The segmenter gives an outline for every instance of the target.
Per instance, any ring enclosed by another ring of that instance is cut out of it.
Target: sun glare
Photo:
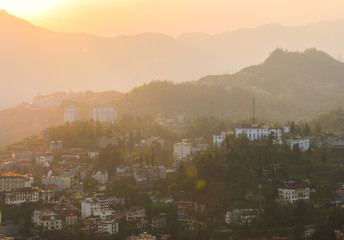
[[[0,0],[0,9],[4,9],[10,13],[15,15],[22,16],[33,16],[52,8],[57,5],[61,3],[66,0]]]

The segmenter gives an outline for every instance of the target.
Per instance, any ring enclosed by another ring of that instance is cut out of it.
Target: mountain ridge
[[[344,28],[344,21],[330,21],[329,23],[313,24],[310,30],[308,25],[303,27],[285,27],[274,24],[267,25],[257,28],[232,31],[214,35],[200,34],[206,40],[188,41],[181,41],[181,37],[174,38],[170,36],[157,33],[144,33],[132,36],[119,36],[115,38],[103,38],[95,35],[54,32],[31,24],[3,11],[2,14],[17,24],[12,25],[0,20],[0,70],[2,74],[2,81],[7,81],[6,88],[0,89],[0,109],[13,106],[23,101],[28,101],[39,92],[44,94],[56,91],[65,91],[70,88],[76,91],[85,91],[91,89],[95,91],[105,91],[109,88],[127,92],[134,87],[153,80],[164,79],[178,82],[195,80],[210,74],[233,73],[243,68],[257,63],[274,49],[280,47],[292,50],[300,50],[312,47],[326,51],[332,56],[337,56],[344,53],[342,28]]]

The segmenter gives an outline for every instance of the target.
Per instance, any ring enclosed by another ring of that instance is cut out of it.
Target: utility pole
[[[252,125],[254,125],[255,119],[255,98],[253,98],[253,114],[252,121]]]

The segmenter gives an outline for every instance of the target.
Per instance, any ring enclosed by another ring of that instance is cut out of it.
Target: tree
[[[307,123],[306,122],[302,129],[302,136],[310,136],[311,132],[311,129]]]

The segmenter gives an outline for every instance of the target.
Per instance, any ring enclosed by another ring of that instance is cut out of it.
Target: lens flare
[[[198,181],[198,182],[196,186],[196,189],[199,190],[201,190],[205,188],[206,186],[206,181],[205,180],[202,180]]]
[[[187,169],[187,173],[190,178],[194,178],[198,175],[198,171],[196,167],[195,166],[191,166]]]

